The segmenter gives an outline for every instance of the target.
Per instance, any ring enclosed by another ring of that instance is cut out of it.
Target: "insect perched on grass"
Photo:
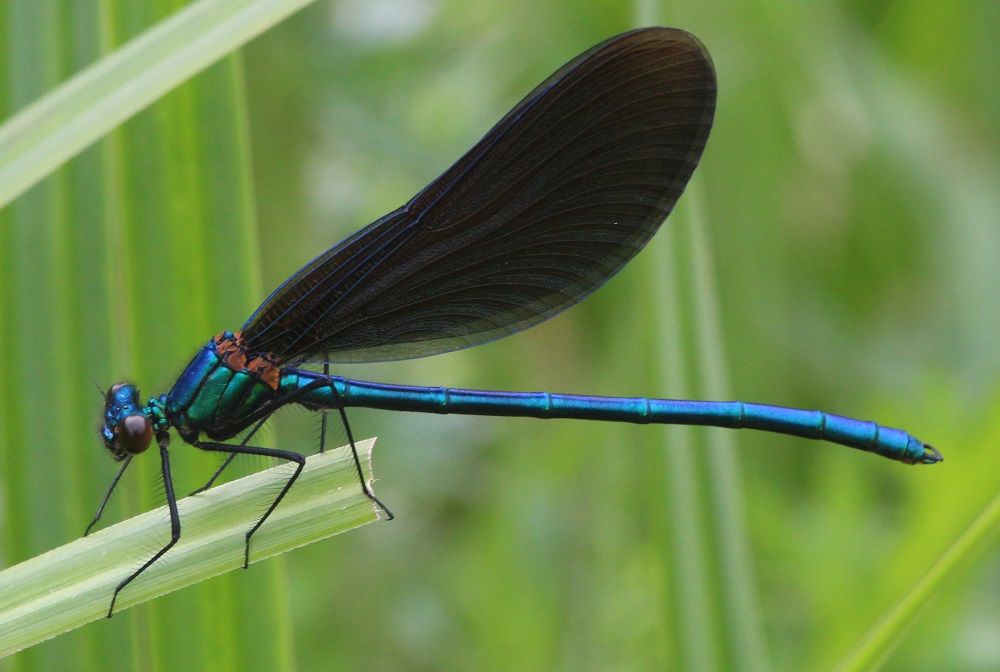
[[[901,430],[822,412],[750,403],[605,397],[405,386],[352,380],[329,374],[329,364],[420,357],[476,345],[528,328],[570,307],[601,286],[645,245],[671,211],[700,159],[713,119],[717,89],[711,60],[698,39],[678,29],[644,28],[613,37],[578,56],[536,87],[454,165],[405,204],[315,258],[275,290],[237,332],[222,331],[201,348],[169,392],[142,403],[135,385],[118,382],[107,391],[102,436],[106,447],[122,465],[88,531],[96,524],[111,493],[133,456],[146,450],[155,435],[160,451],[172,537],[162,549],[117,585],[107,614],[110,618],[119,592],[178,542],[181,530],[169,467],[169,428],[196,448],[230,455],[202,489],[210,487],[236,454],[261,455],[296,462],[296,469],[269,507],[245,535],[244,568],[250,560],[251,539],[295,482],[306,460],[301,453],[250,445],[254,434],[276,409],[293,402],[321,412],[335,411],[354,447],[345,409],[354,406],[404,411],[706,425],[763,430],[834,442],[912,464],[939,462],[940,453]],[[366,484],[357,465],[364,492],[391,517]],[[318,362],[323,372],[301,368]],[[239,443],[224,443],[243,433]]]

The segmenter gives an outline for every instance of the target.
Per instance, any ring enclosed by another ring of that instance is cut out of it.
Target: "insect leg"
[[[307,384],[273,401],[259,411],[261,418],[266,418],[278,407],[298,400],[315,390],[327,387],[332,393],[351,448],[353,458],[362,490],[368,498],[386,513],[387,520],[393,519],[394,515],[373,493],[365,480],[356,447],[356,443],[347,418],[343,400],[332,380],[328,375],[328,363],[324,367],[324,377],[313,380]],[[324,413],[322,424],[323,436],[320,446],[320,452],[324,452],[327,423],[327,419]]]
[[[321,427],[320,438],[319,453],[321,454],[325,452],[325,445],[328,420],[328,413],[325,409],[321,411]],[[324,362],[323,367],[323,375],[329,377],[329,362]]]
[[[283,459],[296,463],[296,468],[294,473],[288,480],[280,492],[263,515],[246,534],[245,540],[244,569],[248,568],[250,540],[252,536],[271,514],[298,478],[305,464],[305,456],[295,452],[244,445],[234,445],[219,443],[198,441],[193,444],[203,450],[214,452],[227,452],[231,454],[241,454],[258,455]]]
[[[358,478],[362,489],[365,495],[381,509],[385,512],[388,520],[393,520],[394,514],[374,494],[370,489],[365,479],[361,465],[352,431],[349,424],[342,398],[336,388],[332,383],[328,386],[334,397],[341,420],[344,426],[357,472]]]
[[[170,471],[168,447],[169,443],[169,435],[164,432],[157,434],[157,442],[160,448],[161,460],[161,466],[171,523],[171,540],[139,568],[116,586],[108,611],[107,618],[112,617],[115,604],[118,594],[123,589],[167,552],[179,540],[181,533],[180,519]]]
[[[195,495],[207,490],[213,485],[215,481],[221,474],[231,463],[235,458],[238,453],[230,453],[226,459],[203,486],[191,492],[190,495]],[[261,428],[270,416],[266,416],[261,419],[245,437],[241,441],[239,445],[246,445],[249,441]]]
[[[111,495],[131,461],[133,456],[129,454],[125,459],[121,468],[111,483],[94,517],[85,530],[84,536],[88,536],[93,527],[98,523],[109,500]]]

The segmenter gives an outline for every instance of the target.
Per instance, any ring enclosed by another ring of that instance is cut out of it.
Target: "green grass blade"
[[[114,587],[146,558],[150,549],[159,545],[167,525],[163,507],[140,515],[0,572],[0,656],[4,656],[105,616]],[[183,535],[179,543],[119,596],[116,613],[128,607],[242,566],[244,536],[253,515],[263,510],[274,497],[276,485],[290,474],[289,465],[280,465],[179,501]],[[253,539],[251,563],[377,520],[379,516],[361,488],[349,449],[345,447],[310,457],[298,481]],[[368,479],[372,478],[370,461],[374,438],[356,444]]]
[[[667,476],[671,510],[685,513],[672,517],[675,600],[671,617],[679,629],[676,665],[692,669],[727,668],[758,671],[770,667],[760,618],[743,501],[743,485],[732,432],[679,426],[663,428],[669,448]],[[672,363],[668,371],[664,365],[662,388],[673,396],[689,398],[729,398],[715,288],[712,252],[705,228],[698,178],[693,179],[675,217],[675,229],[650,244],[658,254],[655,284],[663,293],[657,303],[663,342],[663,361]]]
[[[712,591],[713,578],[709,561],[709,536],[703,506],[707,485],[699,467],[701,461],[694,428],[678,425],[663,427],[664,445],[669,447],[666,480],[670,510],[687,513],[671,517],[672,545],[669,560],[673,566],[672,588],[677,598],[667,601],[670,621],[676,624],[678,631],[673,663],[681,669],[718,669],[721,663],[714,618]],[[656,237],[650,244],[658,257],[653,280],[662,295],[655,305],[662,340],[659,389],[669,390],[669,394],[681,398],[691,398],[692,376],[683,364],[688,341],[684,326],[686,311],[679,281],[683,260],[676,235]]]
[[[691,668],[718,667],[720,658],[728,655],[728,664],[744,671],[769,669],[765,640],[761,623],[743,503],[743,486],[733,433],[711,429],[697,434],[686,426],[664,429],[671,445],[670,474],[674,508],[687,511],[700,510],[701,516],[682,516],[676,523],[677,592],[685,606],[676,616],[685,633],[680,644],[682,662]],[[687,237],[674,230],[672,235],[686,239],[686,246],[653,243],[660,255],[658,286],[664,291],[665,300],[660,302],[661,332],[667,335],[664,350],[672,361],[682,361],[686,353],[697,362],[688,376],[676,370],[663,378],[673,383],[676,390],[688,393],[697,388],[698,396],[715,399],[731,398],[723,349],[712,247],[707,232],[699,178],[690,182],[681,211],[686,212]],[[638,25],[660,24],[657,0],[635,0],[634,11]],[[677,274],[690,276],[681,300],[673,296],[680,289]],[[685,334],[682,319],[691,323],[690,334]]]
[[[970,558],[1000,531],[1000,495],[997,495],[983,511],[938,560],[927,573],[869,632],[857,647],[840,662],[837,669],[844,672],[877,668],[888,656],[914,620],[922,606],[935,594],[945,580],[955,572],[957,568]]]
[[[164,20],[27,107],[0,127],[0,208],[112,129],[178,85],[313,0],[200,0]]]
[[[709,429],[704,432],[718,573],[716,578],[722,603],[722,630],[736,670],[765,670],[770,668],[762,624],[745,511],[744,490],[735,434],[727,430]],[[690,233],[688,253],[694,298],[693,319],[699,353],[697,364],[701,385],[700,396],[713,399],[732,399],[723,345],[714,257],[708,233],[700,179],[696,179],[688,186],[685,209]]]

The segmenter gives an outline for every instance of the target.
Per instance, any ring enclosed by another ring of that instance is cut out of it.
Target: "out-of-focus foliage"
[[[239,669],[250,662],[301,669],[681,669],[705,662],[723,668],[830,669],[917,580],[1000,490],[1000,298],[1000,88],[1000,10],[992,0],[631,3],[580,1],[339,0],[319,3],[257,40],[242,55],[185,87],[0,214],[0,453],[3,561],[11,564],[65,541],[82,529],[113,471],[92,432],[99,399],[91,385],[130,376],[149,394],[165,388],[200,342],[222,328],[235,328],[272,286],[341,237],[401,203],[446,167],[542,77],[591,44],[648,20],[684,27],[706,42],[719,73],[716,125],[694,185],[653,245],[586,303],[529,332],[471,350],[418,361],[344,368],[347,375],[411,383],[648,396],[705,395],[713,364],[726,370],[724,386],[734,398],[821,408],[906,428],[941,449],[947,460],[934,468],[911,468],[839,447],[746,432],[734,436],[739,479],[721,489],[708,457],[717,432],[683,436],[651,427],[356,412],[355,434],[379,436],[378,490],[399,518],[292,554],[282,564],[210,583],[38,647],[6,664],[12,669],[46,669],[65,656],[91,664]],[[115,9],[83,25],[29,0],[0,4],[0,110],[6,115],[157,16],[135,12],[147,2],[66,3]],[[887,670],[994,669],[1000,667],[1000,565],[995,534],[940,590],[887,661]],[[751,578],[741,602],[761,629],[736,642],[728,569],[734,563]],[[314,443],[318,421],[306,412],[283,413],[273,441],[304,448]],[[118,515],[154,504],[152,468],[134,477]],[[176,442],[185,488],[215,464]],[[714,285],[719,329],[705,328],[704,276]],[[691,557],[705,564],[700,592],[690,592]],[[726,493],[735,495],[735,518],[718,510]],[[706,236],[709,262],[691,261]],[[749,546],[746,557],[730,553],[735,538]]]

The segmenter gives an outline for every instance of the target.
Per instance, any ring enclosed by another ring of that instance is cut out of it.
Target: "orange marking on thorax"
[[[221,332],[214,337],[216,354],[224,364],[233,370],[253,374],[273,390],[277,390],[280,380],[280,373],[275,356],[271,353],[256,355],[250,360],[241,332],[235,332],[231,338],[225,337],[225,332]]]

